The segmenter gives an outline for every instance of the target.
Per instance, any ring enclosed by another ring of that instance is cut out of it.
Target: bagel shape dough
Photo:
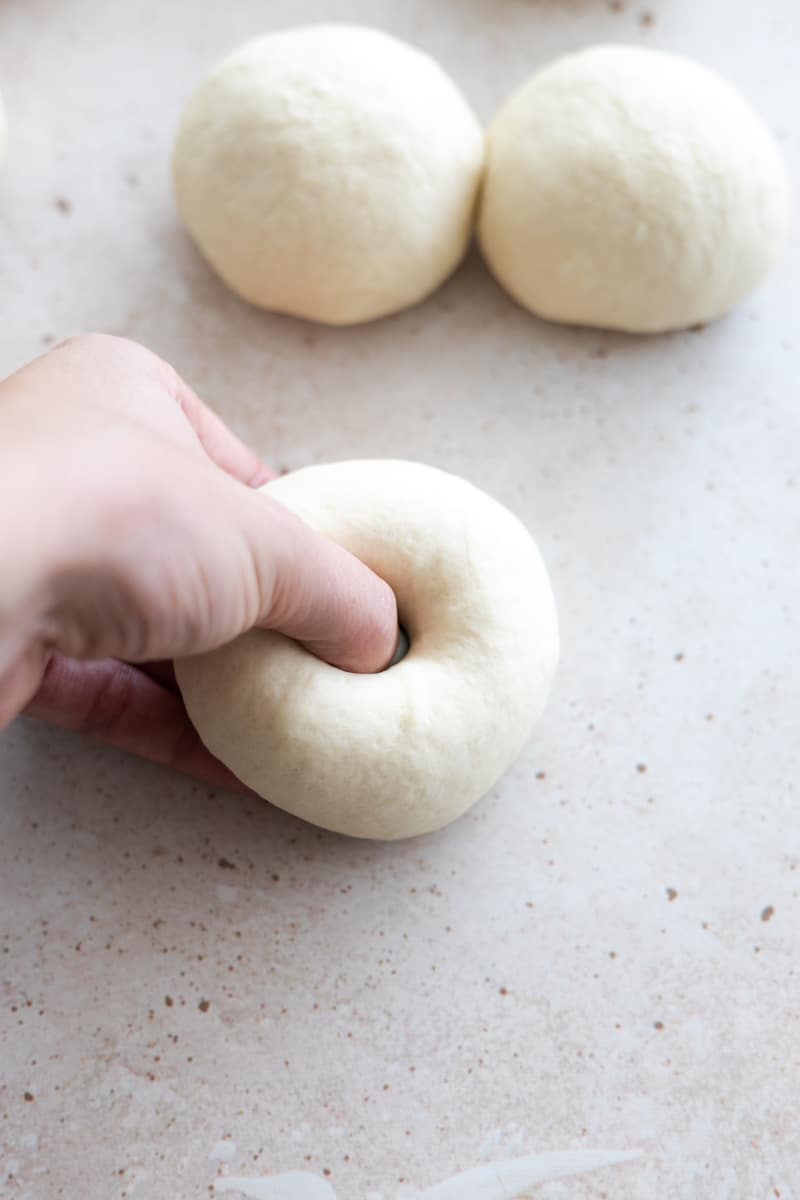
[[[482,251],[496,278],[521,305],[550,320],[638,332],[661,332],[710,321],[730,310],[763,279],[776,257],[789,229],[791,202],[787,173],[772,135],[731,86],[701,65],[674,55],[627,46],[604,45],[560,58],[529,80],[500,110],[490,128],[479,228]]]
[[[460,91],[431,57],[377,30],[345,25],[321,25],[269,34],[247,43],[219,64],[190,100],[178,132],[173,161],[177,205],[186,226],[210,264],[234,291],[257,306],[331,324],[365,322],[415,303],[435,289],[459,263],[471,238],[477,193],[484,162],[484,133]]]
[[[556,611],[548,577],[537,547],[523,525],[503,506],[461,478],[418,463],[373,460],[309,467],[269,483],[264,490],[363,560],[394,589],[411,648],[399,663],[378,674],[354,674],[334,668],[281,634],[256,630],[215,651],[176,663],[176,675],[190,716],[206,746],[249,786],[280,808],[328,829],[363,838],[396,839],[433,831],[456,818],[488,791],[521,751],[544,707],[559,653]]]

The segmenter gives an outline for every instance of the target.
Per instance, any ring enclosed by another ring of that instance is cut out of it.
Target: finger
[[[183,380],[177,377],[177,401],[207,454],[220,468],[244,484],[255,488],[275,478],[276,474],[257,454],[237,437],[213,411],[209,409]]]
[[[22,653],[0,672],[0,732],[9,724],[25,706],[36,691],[45,668],[45,658]]]
[[[260,530],[253,543],[255,556],[263,577],[270,579],[270,587],[261,591],[270,598],[258,624],[298,640],[319,657],[342,669],[364,673],[383,670],[393,658],[398,639],[398,616],[395,595],[387,583],[341,546],[316,532],[271,497],[263,494],[248,496],[251,508],[258,506]]]
[[[91,736],[156,763],[173,768],[211,785],[239,792],[249,792],[242,783],[206,750],[190,722],[181,700],[138,669],[113,659],[82,663],[56,654],[50,661],[39,689],[24,713],[66,729]]]

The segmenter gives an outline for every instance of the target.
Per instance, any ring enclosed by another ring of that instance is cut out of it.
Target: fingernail
[[[385,669],[387,670],[394,666],[407,656],[410,646],[410,640],[406,632],[402,626],[398,626],[398,631],[396,644],[394,653],[390,661]]]

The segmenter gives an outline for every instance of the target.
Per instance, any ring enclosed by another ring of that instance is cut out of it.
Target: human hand
[[[165,362],[135,343],[105,335],[87,335],[59,346],[0,384],[0,553],[6,566],[0,584],[0,730],[20,711],[102,739],[217,784],[235,786],[234,776],[205,750],[186,715],[168,660],[209,650],[256,626],[278,630],[338,667],[357,672],[379,671],[390,662],[397,640],[397,606],[390,587],[338,545],[320,536],[272,498],[254,491],[274,473],[219,420]]]

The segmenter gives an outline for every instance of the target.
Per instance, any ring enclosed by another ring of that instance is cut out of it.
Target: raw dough
[[[323,827],[359,837],[393,839],[424,833],[452,821],[487,792],[520,752],[544,706],[559,654],[556,613],[547,573],[530,534],[508,510],[464,480],[420,463],[372,460],[310,467],[267,484],[266,491],[359,557],[392,585],[411,645],[406,658],[383,673],[360,675],[337,670],[278,633],[255,631],[216,651],[176,663],[177,678],[190,716],[206,745],[252,788],[278,806]]]
[[[373,319],[415,303],[435,289],[459,263],[469,242],[484,156],[484,133],[459,90],[431,57],[379,31],[347,25],[321,25],[269,34],[246,44],[219,64],[191,99],[183,117],[174,153],[174,177],[178,206],[183,219],[205,257],[234,291],[258,306],[333,324],[349,324]]]
[[[705,322],[724,314],[763,279],[786,237],[790,216],[790,189],[785,168],[774,138],[731,86],[705,68],[683,57],[627,46],[598,46],[557,60],[527,82],[501,109],[490,129],[479,232],[483,253],[499,281],[521,304],[546,319],[640,332],[657,332]]]

